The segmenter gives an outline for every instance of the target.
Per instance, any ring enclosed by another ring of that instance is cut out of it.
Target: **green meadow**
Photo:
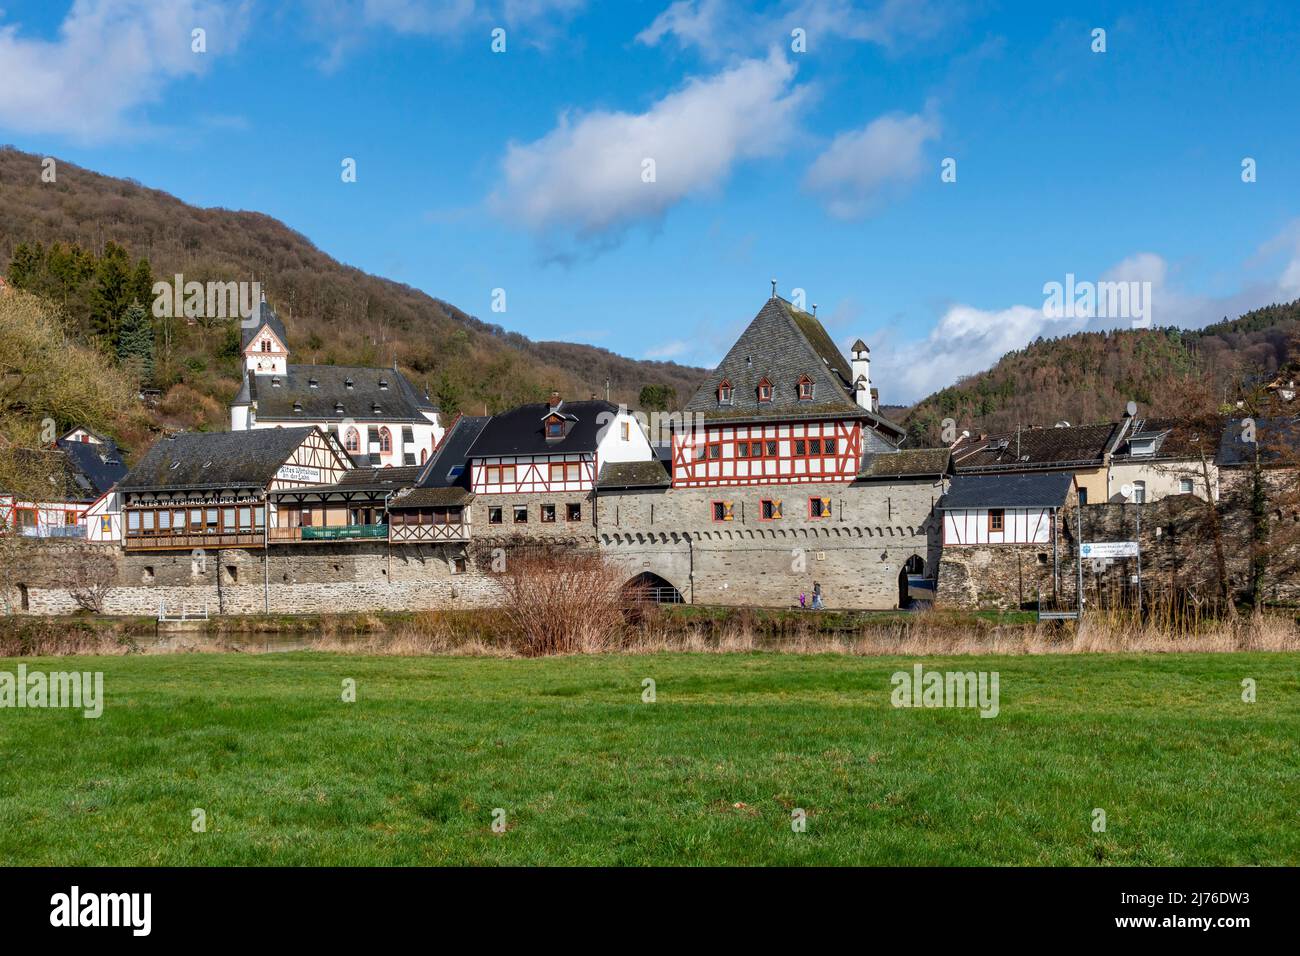
[[[805,865],[1296,865],[1300,860],[1300,655],[1275,653],[886,658],[764,653],[581,656],[532,660],[449,657],[364,657],[305,652],[0,659],[0,671],[103,671],[105,704],[98,720],[70,710],[0,708],[0,863],[7,865]],[[920,661],[926,669],[999,672],[999,714],[989,720],[976,709],[898,708],[891,705],[891,675]],[[1257,701],[1241,700],[1245,678],[1255,681]],[[654,681],[654,702],[643,701],[645,679]],[[203,812],[207,830],[195,833],[196,809]],[[355,702],[342,700],[355,681]]]

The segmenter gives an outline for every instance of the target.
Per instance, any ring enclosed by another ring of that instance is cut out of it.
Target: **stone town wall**
[[[934,502],[943,494],[940,485],[925,481],[871,485],[818,484],[707,489],[657,489],[601,495],[598,500],[597,533],[602,553],[625,568],[629,576],[650,572],[670,582],[689,603],[772,606],[794,606],[801,591],[811,600],[814,582],[821,584],[827,608],[886,609],[900,606],[900,574],[909,558],[917,558],[928,573],[938,559],[937,531],[932,520]],[[809,497],[830,498],[831,517],[811,518],[808,506]],[[733,521],[715,522],[712,517],[713,501],[732,501]],[[782,518],[762,520],[760,500],[781,499]]]
[[[261,551],[238,549],[212,550],[196,556],[184,551],[126,553],[111,546],[44,542],[32,548],[6,590],[7,606],[15,611],[37,614],[71,614],[81,608],[74,594],[80,561],[88,554],[113,561],[116,573],[103,605],[106,614],[156,615],[162,601],[172,614],[185,605],[196,608],[206,605],[210,614],[310,613],[490,606],[495,600],[497,585],[491,575],[471,562],[458,574],[451,559],[463,549],[447,545],[393,545],[390,552],[386,543],[370,543],[273,546],[265,557]]]

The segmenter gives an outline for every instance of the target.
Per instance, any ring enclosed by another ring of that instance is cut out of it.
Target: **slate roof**
[[[340,421],[346,418],[359,422],[404,421],[424,423],[429,420],[425,414],[439,409],[396,369],[324,365],[287,365],[285,375],[246,373],[244,385],[232,404],[256,402],[258,421]]]
[[[854,397],[850,363],[841,353],[817,318],[798,309],[781,297],[770,297],[713,372],[686,405],[685,410],[703,415],[707,420],[744,421],[757,419],[860,418],[901,440],[905,433],[901,427],[858,405]],[[718,403],[717,388],[725,379],[733,388],[733,402],[727,406]],[[802,376],[807,376],[815,385],[812,400],[800,400],[798,386]],[[771,402],[758,403],[758,385],[764,378],[773,386]]]
[[[1136,419],[1132,423],[1112,456],[1115,461],[1133,462],[1198,458],[1203,447],[1208,459],[1213,460],[1222,432],[1222,419],[1217,419],[1214,429],[1207,433],[1203,427],[1177,419]],[[1155,454],[1133,454],[1131,446],[1134,439],[1152,437],[1156,439]]]
[[[430,460],[421,468],[412,488],[399,492],[389,503],[389,509],[465,504],[475,496],[470,491],[469,450],[490,420],[490,416],[467,416],[461,415],[452,423]]]
[[[548,440],[544,435],[543,421],[551,407],[546,402],[527,404],[491,417],[469,450],[468,456],[472,458],[525,455],[553,455],[567,453],[595,453],[599,432],[618,412],[618,406],[604,400],[585,400],[572,402],[564,401],[558,408],[560,414],[574,418],[563,439]]]
[[[122,455],[114,442],[101,438],[101,443],[81,442],[60,439],[57,443],[58,449],[66,456],[71,478],[83,498],[97,498],[109,489],[129,471],[122,460]]]
[[[1065,472],[1044,473],[993,475],[957,475],[951,481],[948,492],[941,498],[936,507],[941,510],[976,508],[1017,508],[1062,507],[1067,500],[1074,476]]]
[[[1300,454],[1300,418],[1281,418],[1255,418],[1255,436],[1261,463],[1276,463],[1289,449],[1291,459]],[[1242,440],[1244,432],[1243,419],[1230,419],[1226,423],[1218,444],[1217,461],[1221,466],[1238,467],[1246,465],[1254,460],[1255,446]]]
[[[855,481],[871,481],[912,478],[940,478],[948,472],[951,452],[946,448],[912,449],[864,456],[863,462]]]
[[[1103,464],[1108,452],[1123,434],[1125,423],[1102,423],[1093,425],[1055,428],[1023,428],[1017,437],[1016,432],[984,437],[974,436],[960,440],[951,450],[955,472],[1049,469]]]
[[[203,433],[182,433],[158,440],[118,484],[118,490],[129,492],[180,489],[209,490],[228,488],[265,487],[274,477],[279,468],[315,429],[313,425],[294,428],[270,428],[231,432]]]
[[[282,343],[287,349],[288,343],[286,331],[283,323],[269,305],[263,300],[254,306],[253,311],[248,320],[241,321],[241,351],[245,350],[263,326],[267,324]]]
[[[670,487],[671,478],[664,461],[657,457],[649,461],[610,463],[602,465],[597,482],[598,489],[640,488]]]

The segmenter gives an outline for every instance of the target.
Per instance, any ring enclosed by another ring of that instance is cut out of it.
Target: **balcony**
[[[386,540],[388,536],[388,524],[359,525],[290,527],[286,528],[272,528],[269,532],[269,541],[274,544],[291,543],[332,542],[362,540]]]
[[[68,525],[54,526],[50,525],[32,526],[21,526],[19,532],[23,537],[53,538],[85,538],[87,534],[86,525]]]

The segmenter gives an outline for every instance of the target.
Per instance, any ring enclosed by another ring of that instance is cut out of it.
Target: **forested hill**
[[[41,181],[42,156],[0,147],[0,276],[12,273],[16,249],[26,253],[26,288],[57,303],[70,330],[112,352],[121,350],[122,304],[148,281],[183,274],[187,281],[258,280],[288,327],[293,362],[386,365],[395,361],[448,410],[495,410],[544,397],[554,387],[572,398],[603,392],[608,378],[613,400],[636,404],[643,387],[671,390],[685,401],[707,372],[669,362],[636,361],[585,345],[533,341],[485,322],[409,286],[374,276],[336,261],[286,225],[262,213],[193,207],[166,193],[58,161],[56,182]],[[154,329],[156,344],[144,382],[164,393],[156,416],[161,424],[219,429],[227,419],[226,405],[239,386],[233,324],[185,326]]]
[[[1246,387],[1272,377],[1289,358],[1295,361],[1295,341],[1300,332],[1300,301],[1272,305],[1194,331],[1169,328],[1080,333],[1053,339],[1041,339],[1006,355],[991,369],[970,376],[923,399],[903,418],[914,442],[931,443],[939,439],[942,419],[953,418],[959,428],[978,434],[1013,430],[1018,425],[1049,426],[1060,420],[1081,423],[1115,420],[1130,400],[1137,402],[1145,415],[1172,414],[1181,409],[1188,381],[1203,385],[1213,403],[1231,404]]]

